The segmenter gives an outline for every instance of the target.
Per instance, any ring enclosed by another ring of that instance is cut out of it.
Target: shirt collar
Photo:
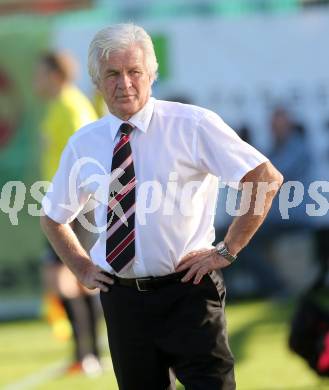
[[[150,123],[153,113],[155,101],[154,97],[150,97],[148,101],[143,108],[131,117],[128,122],[137,127],[142,132],[146,133]],[[127,122],[122,120],[114,115],[110,113],[109,115],[110,125],[110,131],[112,139],[114,140],[122,123]]]

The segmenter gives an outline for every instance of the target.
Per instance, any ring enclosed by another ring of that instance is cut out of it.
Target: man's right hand
[[[112,278],[106,275],[100,267],[93,264],[89,256],[79,241],[70,224],[62,224],[58,223],[44,214],[40,219],[41,227],[57,254],[62,260],[65,265],[69,268],[83,286],[89,289],[99,288],[101,291],[105,292],[109,291],[109,286],[113,284],[114,282]]]
[[[109,285],[113,285],[114,281],[111,277],[107,276],[101,268],[97,266],[90,262],[90,264],[85,265],[81,271],[76,275],[78,279],[81,284],[89,289],[93,289],[98,288],[104,292],[109,292]]]

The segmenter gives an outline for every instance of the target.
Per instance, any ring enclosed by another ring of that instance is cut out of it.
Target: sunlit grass
[[[288,324],[293,308],[293,304],[262,302],[246,302],[237,304],[228,304],[227,313],[231,344],[236,360],[237,390],[274,390],[278,389],[287,390],[293,389],[310,390],[329,388],[329,382],[320,379],[311,371],[301,359],[290,352],[287,347]],[[41,321],[26,321],[0,324],[0,388],[11,383],[17,383],[42,371],[54,363],[65,364],[70,355],[70,345],[66,343],[61,343],[55,340],[48,325]],[[34,385],[30,388],[50,390],[65,389],[79,389],[116,390],[117,388],[112,368],[108,358],[107,364],[108,368],[103,375],[96,378],[87,378],[82,375],[69,376],[60,374],[49,379],[45,378],[38,386]],[[108,356],[104,327],[102,327],[104,343],[103,353],[104,357]]]

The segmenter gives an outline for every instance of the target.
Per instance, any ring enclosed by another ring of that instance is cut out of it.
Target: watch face
[[[219,254],[225,258],[230,262],[233,262],[236,258],[236,257],[230,254],[224,242],[222,241],[216,245],[216,248]]]
[[[220,242],[216,247],[217,247],[217,250],[221,251],[225,250],[224,251],[226,250],[224,242]]]
[[[226,248],[224,246],[221,250],[222,255],[226,256],[227,254],[228,256],[228,252]]]

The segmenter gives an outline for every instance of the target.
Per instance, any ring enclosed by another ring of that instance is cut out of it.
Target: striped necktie
[[[130,142],[130,134],[134,127],[128,123],[123,123],[120,127],[120,139],[114,149],[111,170],[111,179],[109,193],[109,199],[107,219],[108,225],[106,248],[106,259],[113,269],[118,273],[124,269],[127,269],[134,259],[135,255],[135,187],[136,183],[134,167]]]

